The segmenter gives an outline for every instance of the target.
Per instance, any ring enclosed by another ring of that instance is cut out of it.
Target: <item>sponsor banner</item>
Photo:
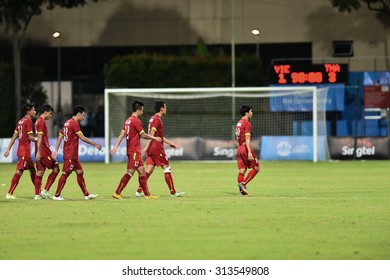
[[[169,138],[170,141],[176,144],[176,149],[171,148],[165,144],[167,158],[171,161],[190,160],[211,160],[215,161],[222,160],[235,160],[236,156],[236,145],[235,141],[229,140],[207,139],[196,137],[180,137],[176,138]],[[103,146],[101,151],[99,151],[94,147],[79,140],[79,157],[82,162],[104,162],[105,152],[105,142],[104,138],[89,138],[93,141]],[[12,148],[10,156],[6,159],[3,155],[9,143],[10,139],[0,139],[1,154],[0,158],[0,162],[17,162],[17,140]],[[123,140],[116,154],[112,156],[112,162],[127,162],[126,147],[125,139]],[[256,154],[259,154],[260,150],[260,138],[252,139],[252,146]],[[62,141],[57,159],[59,162],[63,162],[63,143]],[[57,139],[58,138],[49,138],[49,143],[53,152]],[[33,160],[35,161],[35,145],[31,144],[31,152]],[[112,138],[110,149],[113,148],[118,138]],[[147,141],[142,138],[141,143],[142,147],[145,147]]]
[[[170,148],[168,145],[166,149],[165,149],[168,160],[172,161],[173,160],[199,160],[201,159],[199,151],[203,150],[202,149],[202,143],[201,138],[195,137],[188,137],[186,138],[182,137],[180,138],[169,138],[169,141],[173,142],[176,146],[176,149]]]
[[[261,140],[261,148],[260,159],[263,160],[313,160],[313,136],[263,136]],[[325,160],[326,154],[326,137],[318,137],[318,160]]]
[[[204,139],[203,141],[202,139],[203,148],[201,152],[201,159],[204,160],[231,160],[236,157],[236,150],[237,144],[231,140],[220,140]]]
[[[11,139],[12,138],[3,138],[5,139],[0,138],[0,163],[11,163],[13,158],[12,153],[12,147],[10,155],[7,157],[4,156],[5,151],[6,151],[8,146]]]
[[[165,148],[167,158],[171,161],[174,160],[200,160],[200,153],[198,152],[202,150],[202,142],[200,138],[194,137],[187,138],[169,138],[170,142],[174,143],[176,145],[176,149],[171,148],[165,144],[166,150]],[[126,144],[125,140],[123,140],[116,154],[112,156],[112,162],[127,162],[126,148]],[[111,138],[111,148],[113,148],[118,138]],[[146,146],[146,140],[141,137],[141,146],[144,147]],[[104,161],[104,158],[101,160]]]
[[[271,112],[312,112],[313,102],[312,94],[308,94],[296,95],[291,95],[275,97],[271,96],[270,99],[270,108]],[[326,111],[344,111],[344,104],[345,84],[327,84],[325,85],[318,85],[317,88],[328,87],[328,90],[326,100]]]
[[[387,85],[375,85],[371,86],[364,86],[363,91],[363,104],[364,108],[389,108],[390,106],[390,95],[389,86]]]
[[[105,147],[104,146],[104,138],[88,138],[91,140],[103,146],[101,152],[94,147],[80,140],[79,141],[79,157],[82,162],[104,162]],[[0,162],[17,162],[17,154],[18,140],[16,140],[12,148],[10,156],[6,159],[3,155],[8,145],[10,139],[0,139],[0,143],[3,142],[2,147],[5,146],[3,151],[3,147],[2,150],[0,160]],[[64,141],[62,141],[57,159],[59,162],[63,162],[63,145]],[[53,151],[57,140],[57,138],[49,138],[49,143],[52,151]],[[35,144],[31,144],[31,154],[34,161],[35,161],[35,148],[36,148]]]
[[[356,143],[356,159],[390,159],[390,137],[358,137]],[[355,149],[355,142],[353,137],[328,137],[328,143],[329,151],[331,159],[343,160],[354,159]]]
[[[95,138],[91,137],[89,139],[101,145],[102,145],[102,149],[100,151],[95,148],[95,147],[84,142],[80,140],[79,141],[79,158],[81,162],[104,162],[105,148],[104,138]],[[57,158],[58,162],[63,162],[63,149],[64,141],[62,141]],[[55,144],[57,140],[57,138],[49,138],[49,143],[52,151],[54,150]],[[32,150],[33,158],[35,161],[35,145],[32,145]]]

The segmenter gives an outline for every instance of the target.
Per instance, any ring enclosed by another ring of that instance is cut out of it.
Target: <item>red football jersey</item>
[[[37,135],[40,134],[42,135],[41,152],[41,156],[44,157],[51,156],[50,143],[49,145],[48,134],[48,130],[46,122],[42,117],[39,117],[36,121],[35,123],[35,127]],[[36,152],[37,154],[37,150],[36,148]]]
[[[30,147],[31,142],[28,138],[28,134],[32,134],[33,132],[33,123],[31,119],[27,117],[23,117],[17,124],[15,130],[18,134],[19,142],[18,146],[17,155],[19,157],[31,157],[31,145]]]
[[[156,131],[155,132],[154,136],[163,139],[164,135],[164,131],[162,119],[161,119],[157,113],[150,118],[148,126],[148,132],[150,135],[152,130]],[[160,142],[156,141],[152,141],[149,147],[148,151],[148,155],[164,154],[165,153],[163,140]]]
[[[241,144],[245,143],[245,135],[251,135],[251,124],[248,120],[244,119],[242,119],[238,121],[238,122],[235,129],[236,139],[238,143],[238,145],[243,145]]]
[[[81,133],[80,125],[79,124],[75,119],[72,118],[65,122],[65,123],[60,133],[64,137],[64,141],[63,156],[64,160],[74,159],[78,159],[79,138],[77,134]]]
[[[141,151],[140,134],[144,132],[141,121],[136,117],[132,116],[130,116],[125,122],[121,130],[125,132],[127,149],[127,156],[132,156],[134,152],[135,153],[141,153]]]

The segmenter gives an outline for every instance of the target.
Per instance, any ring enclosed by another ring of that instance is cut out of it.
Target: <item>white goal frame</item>
[[[183,99],[186,99],[186,93],[190,94],[193,93],[206,94],[220,93],[225,95],[223,96],[230,96],[234,99],[235,93],[249,93],[269,92],[273,91],[282,92],[300,91],[313,93],[312,111],[313,149],[313,162],[318,162],[318,118],[317,114],[318,110],[317,106],[318,98],[318,90],[316,86],[284,86],[280,87],[218,87],[206,88],[202,87],[198,88],[126,88],[106,88],[104,92],[105,134],[105,163],[110,163],[110,154],[111,146],[110,142],[109,103],[110,102],[109,97],[110,94],[121,95],[126,95],[127,93],[138,94],[142,102],[142,95],[151,95],[150,98],[157,94],[164,94],[167,96],[174,93],[183,93]],[[232,112],[236,111],[236,106],[233,101]],[[177,99],[182,98],[175,95]],[[270,94],[268,96],[274,96],[276,95]]]

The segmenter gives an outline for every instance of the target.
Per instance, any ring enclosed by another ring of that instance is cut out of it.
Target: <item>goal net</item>
[[[252,125],[252,145],[260,160],[311,160],[315,162],[319,160],[324,160],[328,158],[326,136],[326,102],[327,88],[320,88],[303,86],[293,87],[215,88],[117,89],[105,89],[105,148],[105,162],[120,161],[127,161],[125,139],[121,142],[121,146],[116,155],[110,155],[110,150],[115,144],[124,122],[132,113],[132,104],[136,99],[144,103],[144,113],[140,118],[144,128],[147,132],[149,118],[155,114],[154,103],[158,100],[163,100],[167,105],[167,114],[163,118],[165,137],[178,147],[174,150],[166,146],[167,157],[171,160],[235,160],[236,142],[234,132],[235,125],[240,118],[239,108],[243,105],[252,105],[254,113],[250,121]],[[141,141],[143,148],[146,143]]]

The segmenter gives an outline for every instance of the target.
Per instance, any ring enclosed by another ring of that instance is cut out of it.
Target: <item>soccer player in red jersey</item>
[[[138,173],[138,177],[139,183],[145,195],[145,198],[153,199],[158,197],[150,194],[148,188],[144,165],[141,153],[141,148],[140,137],[150,140],[161,142],[163,140],[159,137],[155,137],[145,133],[139,118],[143,113],[144,105],[141,101],[135,101],[132,105],[132,115],[125,121],[115,146],[111,151],[111,155],[116,153],[123,138],[126,137],[127,156],[128,156],[127,170],[121,179],[115,192],[112,196],[117,199],[122,199],[121,193],[126,186],[136,170]]]
[[[41,198],[53,198],[50,192],[50,188],[54,182],[59,172],[59,166],[58,161],[51,157],[52,153],[50,147],[48,137],[48,128],[46,122],[48,120],[51,118],[54,110],[52,106],[48,104],[43,104],[40,117],[36,120],[35,125],[37,136],[36,158],[36,162],[37,172],[35,178],[35,192],[36,198],[39,193]],[[43,190],[41,192],[42,180],[46,168],[53,170],[48,177],[46,184]]]
[[[146,146],[142,152],[142,154],[147,154],[146,165],[146,176],[148,179],[153,172],[156,166],[160,166],[164,171],[164,177],[167,185],[170,191],[171,197],[181,197],[186,193],[179,191],[175,190],[174,184],[168,159],[167,159],[164,147],[164,143],[168,144],[172,148],[176,148],[175,144],[171,142],[164,137],[164,129],[162,119],[163,116],[166,115],[167,109],[166,103],[160,100],[155,102],[154,108],[157,113],[151,117],[149,121],[148,130],[149,135],[161,137],[162,141],[163,142],[149,141]],[[142,188],[139,186],[135,196],[139,197],[142,196]]]
[[[251,144],[251,124],[249,121],[252,116],[253,112],[252,107],[247,105],[243,105],[240,109],[240,113],[242,117],[236,125],[235,129],[235,133],[238,144],[237,151],[237,161],[239,173],[237,178],[239,190],[242,195],[248,195],[247,188],[247,184],[256,176],[260,169],[259,163]],[[247,169],[251,169],[249,173],[245,176]]]
[[[78,105],[73,108],[73,117],[66,121],[59,135],[52,157],[57,158],[59,148],[63,138],[64,140],[63,156],[64,162],[62,170],[62,174],[58,182],[57,190],[53,199],[56,200],[66,200],[60,195],[70,174],[75,171],[77,175],[77,182],[83,193],[85,200],[96,198],[98,194],[92,194],[88,192],[83,174],[82,166],[80,162],[78,153],[79,143],[79,139],[88,144],[92,145],[100,151],[103,147],[101,145],[92,141],[84,136],[80,128],[80,122],[85,118],[85,107]]]
[[[33,130],[33,124],[32,120],[36,115],[36,111],[34,105],[30,104],[25,104],[23,108],[25,115],[17,124],[7,149],[4,154],[5,157],[8,157],[11,149],[17,137],[19,140],[17,153],[18,159],[16,167],[16,171],[13,177],[7,194],[5,199],[17,199],[13,194],[15,190],[24,171],[29,169],[31,181],[34,183],[36,171],[34,165],[33,161],[31,157],[31,141],[36,142]],[[34,199],[38,199],[36,195]]]

